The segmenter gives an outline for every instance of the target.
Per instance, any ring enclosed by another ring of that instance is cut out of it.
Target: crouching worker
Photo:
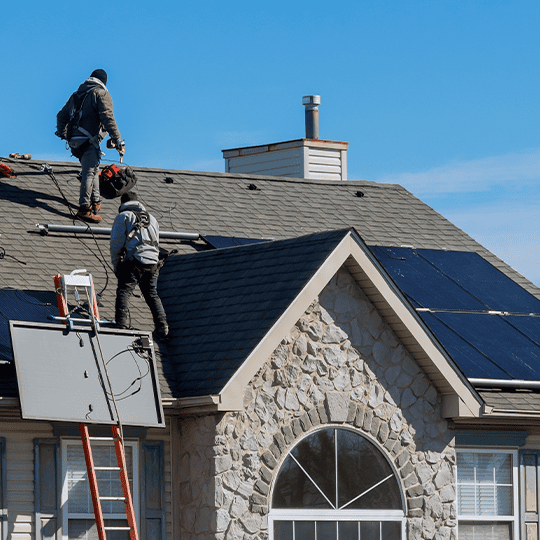
[[[153,316],[156,336],[164,340],[168,335],[168,328],[165,311],[157,292],[157,284],[159,272],[159,226],[157,220],[145,210],[144,206],[137,200],[137,195],[131,191],[122,195],[119,213],[115,219],[111,233],[110,252],[114,271],[118,281],[115,310],[115,319],[118,326],[124,328],[130,328],[129,300],[137,284]]]

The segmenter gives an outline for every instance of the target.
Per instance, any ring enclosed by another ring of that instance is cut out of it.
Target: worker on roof
[[[125,152],[125,145],[121,138],[114,116],[112,99],[106,87],[107,75],[103,69],[95,69],[90,77],[80,85],[77,91],[72,94],[57,116],[57,128],[56,135],[62,139],[67,140],[73,156],[79,159],[82,167],[82,174],[79,204],[77,216],[81,220],[93,223],[98,223],[102,219],[98,214],[101,204],[98,169],[101,157],[100,143],[108,132],[111,138],[112,146],[116,148],[122,157]]]
[[[122,328],[130,328],[129,300],[137,284],[152,314],[155,326],[155,334],[162,339],[166,339],[169,331],[165,312],[157,291],[157,284],[160,266],[159,253],[159,226],[157,221],[137,199],[137,195],[133,192],[129,192],[122,195],[119,213],[116,217],[111,231],[110,250],[113,268],[118,281],[115,310],[115,320],[117,325]]]

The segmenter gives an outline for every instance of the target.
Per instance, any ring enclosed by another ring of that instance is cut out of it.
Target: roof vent
[[[321,101],[320,95],[312,95],[308,96],[303,96],[302,102],[305,107],[305,119],[306,139],[319,139],[319,116],[318,105],[320,105]]]

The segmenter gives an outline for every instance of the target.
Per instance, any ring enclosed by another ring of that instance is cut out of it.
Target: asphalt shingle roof
[[[140,199],[160,223],[161,230],[197,233],[203,236],[233,236],[241,238],[287,239],[320,232],[354,227],[368,245],[402,246],[411,245],[418,248],[447,249],[477,252],[539,299],[540,290],[454,225],[399,185],[360,181],[333,182],[279,177],[142,168],[134,168],[138,180],[137,189]],[[116,281],[109,265],[109,238],[105,236],[82,233],[39,233],[36,223],[73,225],[71,216],[77,209],[80,166],[78,162],[49,162],[53,174],[43,170],[41,161],[22,161],[0,158],[15,170],[16,178],[0,178],[0,289],[53,292],[53,275],[66,274],[83,267],[92,273],[100,299],[100,316],[106,319],[113,319]],[[172,396],[179,392],[178,379],[168,360],[157,363],[163,396]],[[143,299],[139,295],[131,304],[132,325],[143,330],[152,330],[152,320]],[[209,250],[208,244],[201,240],[166,240],[161,244],[168,249],[176,249],[180,255]],[[111,227],[118,210],[118,200],[104,200],[101,227]],[[163,271],[164,279],[174,255]],[[249,189],[250,184],[257,185],[257,190]],[[66,200],[73,206],[71,213]]]
[[[310,235],[298,238],[209,251],[201,253],[170,256],[160,276],[159,291],[167,313],[172,336],[167,346],[177,380],[175,392],[178,397],[217,394],[300,292],[329,254],[346,235],[348,230]]]

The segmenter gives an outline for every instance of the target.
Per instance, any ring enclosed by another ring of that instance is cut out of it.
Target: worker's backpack
[[[136,184],[137,180],[133,170],[129,167],[125,167],[121,168],[114,164],[105,167],[99,174],[100,190],[101,195],[105,198],[110,199],[116,198],[133,189]]]
[[[73,135],[74,128],[78,128],[82,115],[82,109],[85,101],[90,92],[93,90],[93,87],[80,96],[76,91],[72,96],[73,100],[72,102],[72,106],[70,110],[70,118],[66,127],[66,140],[70,141]]]

